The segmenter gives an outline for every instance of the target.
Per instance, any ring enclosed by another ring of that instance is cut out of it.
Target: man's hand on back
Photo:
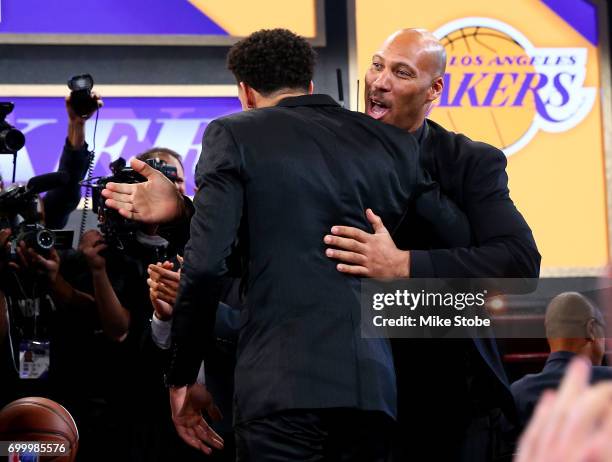
[[[383,279],[409,277],[410,252],[399,250],[396,246],[379,216],[375,215],[371,209],[366,209],[366,216],[373,228],[374,234],[368,233],[354,227],[334,226],[331,230],[332,234],[324,236],[324,243],[335,248],[326,249],[326,256],[341,261],[337,266],[338,271],[352,275]]]
[[[126,218],[145,223],[156,224],[170,222],[182,216],[186,212],[183,197],[177,190],[174,184],[160,172],[154,169],[146,163],[134,158],[130,163],[132,168],[146,178],[145,182],[133,184],[125,184],[109,182],[102,193],[106,200],[106,205],[116,210]]]

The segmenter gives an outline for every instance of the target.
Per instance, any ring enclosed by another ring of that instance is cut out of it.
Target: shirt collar
[[[547,359],[546,363],[557,361],[568,361],[577,355],[575,353],[568,351],[555,351],[557,352],[552,352]]]
[[[287,97],[280,100],[276,105],[278,107],[285,107],[308,106],[333,106],[340,107],[338,103],[332,98],[328,95],[322,94],[313,94],[309,95],[304,95]]]
[[[426,121],[424,121],[422,125],[414,132],[412,134],[416,139],[420,146],[422,144],[427,135],[428,130]]]

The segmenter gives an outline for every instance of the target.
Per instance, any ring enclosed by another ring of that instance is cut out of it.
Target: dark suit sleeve
[[[416,168],[416,188],[414,202],[415,212],[417,216],[428,222],[438,239],[441,246],[451,248],[469,246],[471,239],[470,224],[464,212],[460,210],[458,206],[441,192],[440,187],[436,182],[432,180],[427,172],[421,168]]]
[[[202,153],[196,169],[196,183],[199,189],[194,199],[195,213],[191,220],[190,239],[186,246],[180,287],[173,315],[171,358],[167,378],[168,385],[183,385],[195,382],[201,360],[212,348],[214,336],[215,315],[219,301],[222,278],[227,272],[226,259],[230,254],[237,235],[242,213],[243,199],[240,152],[229,130],[220,121],[213,121],[208,126],[204,135]]]
[[[487,278],[538,278],[541,258],[529,227],[510,198],[507,184],[508,178],[505,170],[507,163],[505,155],[497,150],[480,148],[485,152],[477,152],[475,163],[469,170],[464,181],[464,209],[472,229],[474,241],[472,246],[451,249],[421,250],[411,250],[410,272],[412,277]]]
[[[81,196],[79,182],[84,178],[88,168],[90,156],[86,142],[81,149],[74,150],[66,140],[59,164],[58,171],[62,171],[68,174],[69,180],[66,185],[52,190],[47,193],[43,200],[45,212],[45,222],[48,227],[54,229],[62,229],[66,224],[70,214],[78,205]]]

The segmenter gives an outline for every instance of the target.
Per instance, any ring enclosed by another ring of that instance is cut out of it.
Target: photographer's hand
[[[8,245],[8,240],[12,231],[8,228],[0,230],[0,272],[4,268],[7,262],[8,258],[8,253],[7,249]]]
[[[187,212],[183,197],[177,190],[174,184],[159,171],[154,169],[146,163],[133,158],[130,163],[132,168],[146,178],[146,182],[133,184],[126,184],[109,182],[101,193],[105,197],[107,206],[117,210],[123,217],[145,223],[156,224],[170,222],[183,216]]]
[[[12,262],[8,265],[17,271],[27,272],[31,272],[39,276],[45,275],[50,284],[55,284],[59,271],[60,261],[60,257],[55,249],[51,249],[48,257],[44,257],[31,248],[27,248],[24,241],[20,241],[17,246],[16,251],[19,263]]]
[[[96,112],[94,111],[84,116],[79,116],[73,109],[70,103],[70,95],[65,98],[66,109],[69,121],[68,128],[68,141],[71,147],[75,150],[82,149],[85,143],[85,122]],[[92,96],[97,103],[99,109],[103,106],[103,102],[98,94],[92,91]]]
[[[106,244],[104,244],[103,237],[98,231],[92,229],[83,234],[79,245],[79,249],[85,257],[92,272],[104,271],[106,267],[106,259],[100,255],[101,251],[107,248]]]
[[[103,241],[103,236],[96,230],[89,230],[83,236],[79,245],[79,249],[84,255],[91,269],[95,303],[102,328],[105,334],[114,341],[121,342],[128,336],[131,319],[130,313],[121,303],[114,290],[106,270],[106,260],[99,253],[108,247]]]
[[[29,256],[39,269],[39,271],[45,273],[48,279],[51,284],[55,284],[59,272],[60,262],[60,257],[55,249],[51,249],[49,253],[49,257],[46,258],[32,250],[33,249],[28,249]]]

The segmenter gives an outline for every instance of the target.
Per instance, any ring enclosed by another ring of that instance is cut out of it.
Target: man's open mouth
[[[381,101],[371,98],[370,97],[369,102],[368,115],[376,119],[380,119],[388,113],[390,109],[386,104]]]

